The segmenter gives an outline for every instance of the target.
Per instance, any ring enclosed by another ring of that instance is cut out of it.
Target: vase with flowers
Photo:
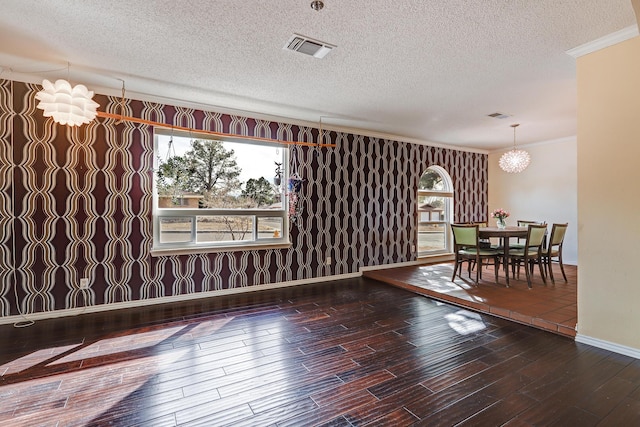
[[[510,216],[510,213],[501,208],[497,209],[492,212],[492,217],[496,219],[497,227],[502,229],[506,228],[506,221],[505,223],[506,218]]]

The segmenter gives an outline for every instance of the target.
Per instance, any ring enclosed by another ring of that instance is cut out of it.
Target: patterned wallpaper
[[[298,147],[295,152],[305,185],[302,192],[303,218],[291,230],[292,248],[174,256],[152,257],[152,193],[153,127],[103,118],[81,127],[69,128],[44,118],[35,98],[39,85],[0,80],[0,299],[0,316],[17,315],[13,283],[15,278],[18,299],[22,313],[65,309],[90,305],[115,303],[359,272],[359,267],[404,262],[416,259],[411,249],[416,233],[416,196],[418,179],[429,165],[440,165],[450,173],[455,187],[455,221],[477,221],[487,219],[487,155],[331,131],[324,141],[336,143],[336,148]],[[315,141],[319,129],[133,100],[125,100],[125,115],[199,129],[286,140]],[[119,98],[96,95],[100,110],[119,114]],[[90,277],[90,291],[79,290],[79,278]],[[329,255],[335,261],[329,266],[322,263]]]

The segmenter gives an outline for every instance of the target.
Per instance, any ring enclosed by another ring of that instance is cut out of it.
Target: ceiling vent
[[[286,49],[298,52],[318,58],[323,58],[336,46],[327,43],[312,39],[308,37],[296,34],[294,34],[283,48]]]
[[[497,112],[495,113],[489,114],[488,117],[490,117],[500,119],[504,119],[510,117],[509,115],[503,113]]]

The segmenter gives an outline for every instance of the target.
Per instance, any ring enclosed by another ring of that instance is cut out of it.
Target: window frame
[[[452,180],[450,176],[446,170],[440,166],[436,165],[432,165],[425,169],[420,176],[419,180],[429,171],[435,171],[442,177],[444,185],[444,189],[440,190],[434,190],[418,189],[417,194],[416,210],[420,205],[420,197],[442,197],[448,199],[445,203],[445,206],[443,214],[444,220],[432,221],[421,221],[421,211],[417,210],[416,245],[416,253],[418,258],[444,254],[452,253],[452,234],[449,226],[453,221],[454,196]],[[433,224],[444,225],[444,248],[425,251],[420,251],[419,239],[420,227],[421,224]]]
[[[271,143],[255,140],[226,137],[215,138],[210,135],[195,132],[167,131],[156,129],[153,136],[152,211],[152,219],[153,239],[151,251],[151,256],[175,255],[195,253],[209,253],[263,249],[286,248],[291,246],[289,235],[288,200],[285,189],[289,171],[289,151],[287,147],[277,143]],[[208,208],[172,208],[160,207],[159,203],[160,199],[157,182],[157,173],[160,161],[159,144],[159,136],[169,136],[205,140],[203,139],[225,142],[278,147],[282,150],[281,182],[280,186],[282,205],[282,209],[262,209],[254,208],[250,209]],[[251,217],[251,240],[214,242],[197,242],[197,222],[199,217],[216,217],[218,216],[244,216]],[[182,218],[191,219],[190,242],[161,242],[161,220],[168,218]],[[280,237],[268,238],[258,238],[258,232],[259,218],[280,218],[282,222],[282,229]]]

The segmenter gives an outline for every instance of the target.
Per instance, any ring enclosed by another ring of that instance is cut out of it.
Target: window
[[[453,196],[451,179],[445,170],[438,166],[430,166],[420,178],[418,189],[418,257],[439,253],[451,252],[449,225],[453,217],[452,212]]]
[[[153,212],[154,238],[153,254],[245,249],[261,246],[288,245],[288,234],[287,208],[282,184],[286,182],[287,150],[279,145],[259,142],[213,139],[207,135],[190,135],[162,133],[157,131],[155,137],[154,183]]]

